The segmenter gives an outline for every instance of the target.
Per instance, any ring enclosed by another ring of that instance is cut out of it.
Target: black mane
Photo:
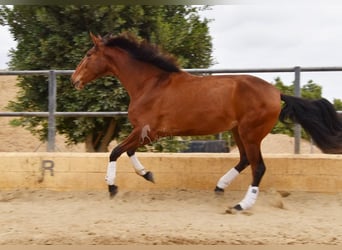
[[[107,35],[103,39],[104,45],[111,47],[118,47],[127,51],[134,58],[141,61],[152,64],[157,67],[168,72],[179,72],[180,70],[176,62],[176,59],[171,55],[164,53],[155,45],[153,45],[145,41],[140,41],[134,36],[128,33],[126,33],[116,36]]]

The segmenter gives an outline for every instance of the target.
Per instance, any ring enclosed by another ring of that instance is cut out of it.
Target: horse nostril
[[[73,82],[73,87],[77,89],[77,90],[81,90],[83,87],[83,86],[82,82],[78,80],[79,81]]]

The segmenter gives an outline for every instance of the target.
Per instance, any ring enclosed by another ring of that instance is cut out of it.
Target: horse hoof
[[[242,211],[243,211],[242,207],[238,204],[233,207],[229,207],[225,212],[228,214],[236,214]]]
[[[224,193],[224,189],[220,188],[216,186],[214,190],[215,194],[219,195],[223,195]]]
[[[115,185],[108,185],[109,197],[112,198],[118,193],[118,187]]]
[[[244,215],[249,216],[253,215],[253,213],[249,211],[243,210],[241,206],[239,204],[233,207],[229,207],[228,209],[226,209],[225,213],[228,214],[240,214]]]
[[[226,211],[227,214],[235,214],[239,212],[243,211],[243,208],[238,204],[233,207],[229,207]]]
[[[234,206],[234,209],[238,211],[242,211],[243,209],[240,204],[238,204]]]
[[[239,212],[233,207],[228,207],[225,211],[226,214],[236,214]]]
[[[149,171],[147,173],[143,175],[143,178],[147,180],[148,181],[153,182],[151,183],[155,183],[153,175],[153,173]]]

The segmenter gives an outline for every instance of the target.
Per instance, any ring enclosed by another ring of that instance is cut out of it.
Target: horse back
[[[270,111],[278,116],[280,109],[280,95],[278,90],[274,86],[259,78],[247,75],[196,76],[183,72],[185,73],[175,73],[166,80],[157,84],[152,88],[137,101],[132,103],[131,108],[131,118],[138,119],[141,127],[147,124],[151,127],[155,127],[159,134],[188,135],[197,135],[215,133],[231,129],[238,124],[248,115],[253,119],[259,119],[263,113]]]

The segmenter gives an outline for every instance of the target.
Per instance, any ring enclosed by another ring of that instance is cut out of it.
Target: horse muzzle
[[[74,88],[78,90],[82,90],[84,87],[84,86],[81,81],[75,81],[77,82],[73,82],[73,84]]]
[[[80,90],[84,88],[84,84],[80,78],[81,77],[76,77],[73,75],[72,74],[70,81],[71,79],[71,83],[75,89],[76,88],[78,90]]]

